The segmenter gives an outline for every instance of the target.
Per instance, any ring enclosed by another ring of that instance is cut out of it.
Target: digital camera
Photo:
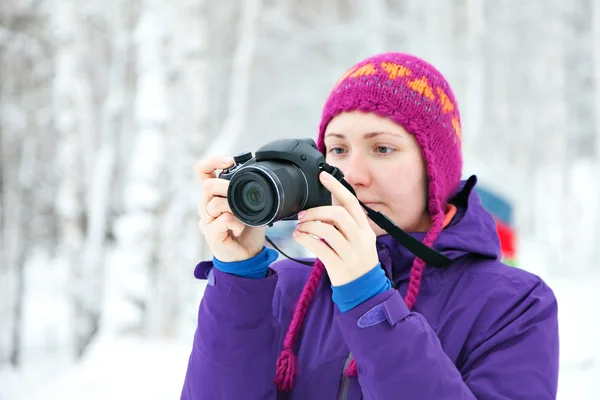
[[[234,156],[234,165],[222,171],[218,177],[230,181],[227,195],[228,203],[234,215],[247,226],[257,227],[271,225],[276,221],[297,219],[297,213],[303,210],[319,206],[331,205],[331,193],[319,182],[319,175],[326,160],[318,149],[313,139],[302,138],[300,139],[281,139],[266,144],[256,151],[253,157],[251,152],[244,152]]]

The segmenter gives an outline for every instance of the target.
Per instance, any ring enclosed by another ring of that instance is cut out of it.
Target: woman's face
[[[425,164],[421,154],[421,150],[414,137],[392,121],[374,114],[356,111],[340,114],[332,119],[325,130],[326,162],[341,169],[346,179],[356,192],[359,199],[368,206],[384,214],[393,221],[402,229],[409,232],[426,232],[431,224],[430,217],[427,211],[427,176]],[[371,227],[378,236],[387,233],[370,220]],[[337,204],[334,197],[333,202]]]

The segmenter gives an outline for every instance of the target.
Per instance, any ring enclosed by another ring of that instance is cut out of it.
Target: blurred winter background
[[[277,137],[315,136],[321,107],[328,92],[346,68],[365,56],[387,50],[409,51],[434,63],[450,81],[461,105],[464,125],[465,176],[476,172],[483,184],[508,201],[513,211],[517,244],[516,265],[545,277],[558,296],[560,309],[561,357],[559,399],[600,399],[600,325],[597,319],[600,291],[600,0],[431,0],[221,0],[215,3],[204,0],[1,0],[0,13],[0,399],[178,399],[204,285],[191,275],[197,261],[211,257],[197,227],[196,203],[200,189],[193,172],[195,162],[209,154],[230,154],[253,149]],[[282,225],[271,233],[292,254],[298,253]]]

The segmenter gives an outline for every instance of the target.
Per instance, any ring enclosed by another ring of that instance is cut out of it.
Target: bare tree
[[[198,228],[196,206],[198,199],[199,186],[193,171],[194,164],[204,152],[204,146],[213,139],[208,129],[208,118],[207,105],[209,98],[207,75],[209,67],[206,57],[209,40],[206,24],[206,2],[184,1],[177,8],[169,7],[165,9],[166,23],[170,33],[168,40],[169,45],[166,90],[169,101],[170,120],[166,127],[166,146],[168,171],[164,204],[158,217],[159,229],[158,234],[156,267],[152,285],[155,289],[155,295],[149,298],[149,332],[154,336],[171,337],[187,334],[197,315],[196,305],[201,294],[196,280],[192,278],[191,271],[200,258],[204,245]]]
[[[99,288],[98,276],[90,275],[90,265],[83,265],[82,251],[84,247],[89,222],[85,203],[91,199],[87,190],[92,178],[90,171],[96,155],[93,143],[97,136],[97,127],[95,121],[94,89],[88,76],[88,64],[89,56],[85,27],[82,22],[81,8],[73,1],[56,2],[52,23],[57,27],[56,35],[57,47],[56,63],[55,100],[56,129],[59,136],[60,145],[57,160],[57,172],[61,177],[56,209],[60,218],[60,254],[66,258],[71,271],[72,282],[70,286],[73,305],[74,354],[80,357],[98,329],[99,312],[92,299],[96,299]],[[94,285],[93,291],[89,294],[87,285]]]
[[[0,87],[0,222],[0,247],[2,254],[0,269],[0,280],[2,295],[5,300],[0,307],[0,317],[5,327],[0,335],[0,362],[8,361],[15,366],[21,364],[23,356],[23,306],[27,289],[26,274],[26,265],[33,251],[44,246],[37,243],[47,233],[42,230],[36,231],[34,227],[43,225],[39,210],[47,204],[47,200],[36,196],[37,192],[49,193],[40,186],[38,179],[46,177],[44,162],[49,161],[44,147],[50,145],[47,135],[50,117],[46,105],[49,100],[48,86],[52,70],[49,66],[51,47],[44,35],[46,14],[33,9],[30,5],[7,3],[0,15],[0,72],[4,78]]]
[[[594,114],[596,123],[595,125],[596,129],[595,133],[596,141],[596,155],[595,159],[596,163],[595,177],[600,175],[600,52],[596,51],[593,51],[593,55],[595,98],[594,102],[595,106],[595,110]],[[591,6],[592,8],[591,14],[592,22],[592,36],[591,43],[593,48],[596,49],[600,46],[600,3],[593,1]],[[596,215],[595,230],[591,237],[594,238],[600,238],[600,211],[599,213],[595,207]],[[600,259],[600,246],[592,246],[593,250],[591,255],[591,259],[596,260]]]

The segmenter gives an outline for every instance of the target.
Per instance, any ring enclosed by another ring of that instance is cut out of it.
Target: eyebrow
[[[363,135],[364,140],[365,139],[371,139],[378,136],[385,135],[390,135],[401,139],[403,137],[402,136],[396,133],[389,132],[383,131],[376,131],[374,132],[370,132]],[[345,139],[346,137],[345,135],[341,133],[331,132],[325,135],[325,137],[331,136],[334,137],[341,139]]]

